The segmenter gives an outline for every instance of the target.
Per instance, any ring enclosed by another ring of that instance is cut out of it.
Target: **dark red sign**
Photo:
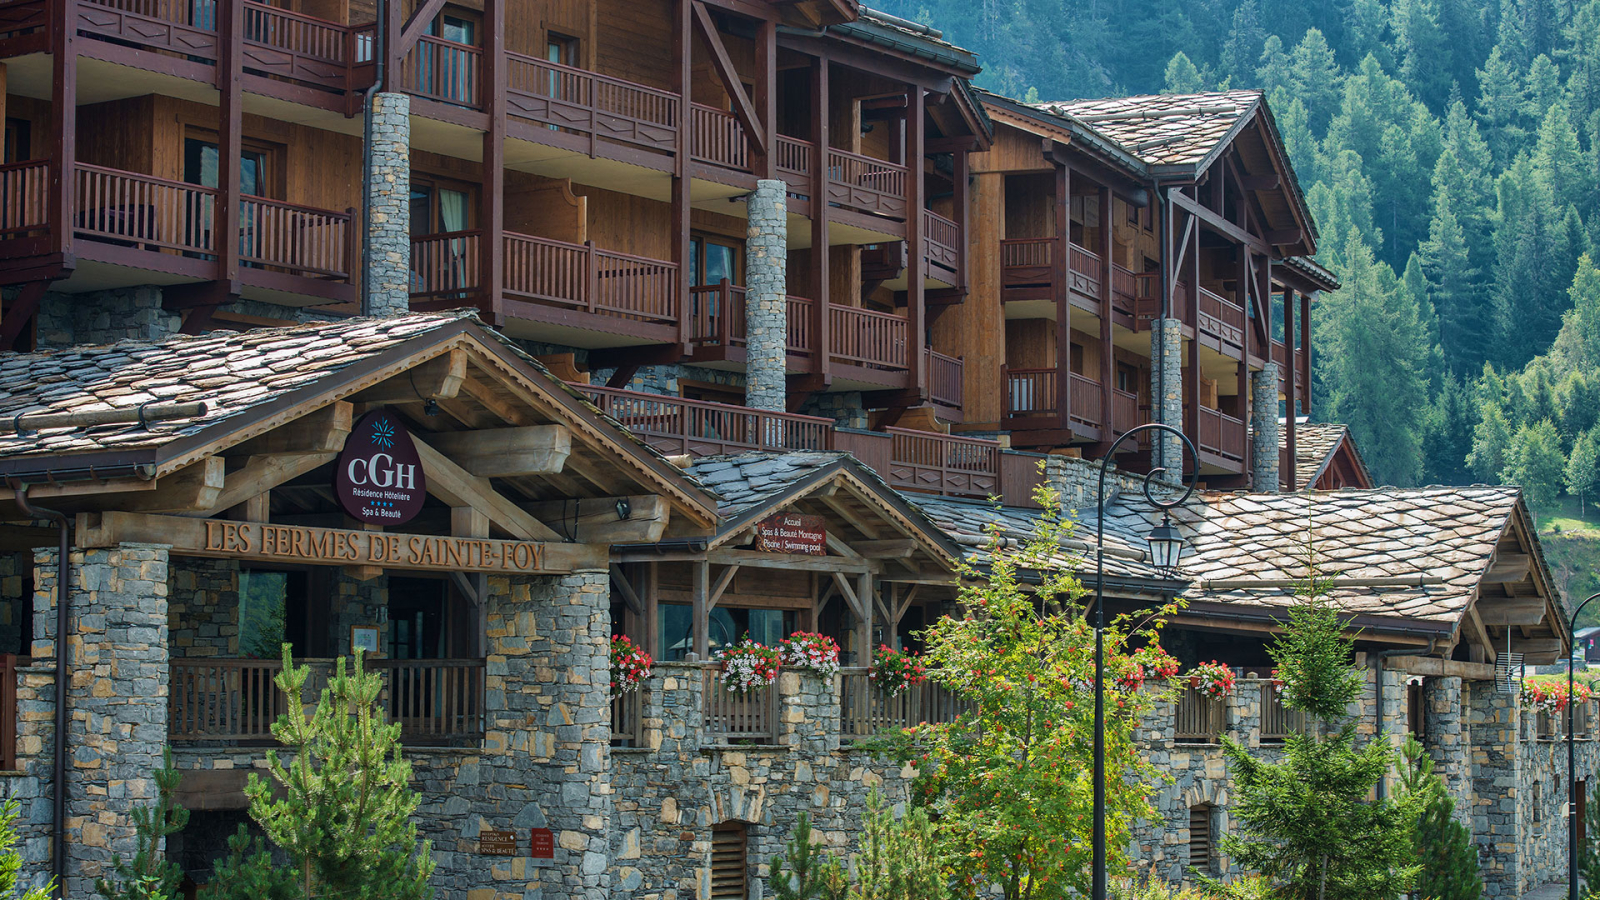
[[[379,409],[367,414],[354,426],[336,463],[336,493],[343,509],[352,517],[362,522],[396,527],[409,522],[421,511],[425,497],[425,482],[421,462],[411,436],[399,418],[387,410]]]
[[[478,845],[480,855],[511,856],[517,856],[517,851],[516,835],[514,831],[486,831],[479,832]]]
[[[826,555],[826,523],[823,516],[779,513],[758,522],[755,527],[755,546],[757,550],[776,553]]]
[[[553,832],[547,828],[532,828],[530,842],[530,854],[533,859],[554,859],[554,849],[555,849]]]

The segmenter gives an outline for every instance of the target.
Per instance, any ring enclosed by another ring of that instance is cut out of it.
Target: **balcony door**
[[[473,286],[474,245],[464,236],[438,237],[444,235],[459,235],[473,227],[473,214],[476,207],[475,192],[467,185],[418,177],[414,173],[409,202],[410,231],[413,243],[413,292],[433,294],[447,293]]]
[[[446,11],[435,17],[426,27],[425,34],[446,43],[425,42],[417,48],[416,83],[411,87],[419,93],[454,103],[472,105],[477,102],[476,82],[478,75],[476,54],[468,48],[477,46],[478,21],[465,11]]]
[[[216,138],[188,136],[184,142],[183,181],[213,190],[219,189],[219,150]],[[246,142],[242,149],[238,166],[240,194],[244,197],[267,197],[273,188],[271,167],[272,149],[263,145]],[[261,249],[258,245],[261,237],[258,226],[259,208],[247,202],[242,204],[239,213],[240,256],[246,257],[259,256]],[[193,245],[203,246],[198,240],[211,230],[214,206],[202,203],[197,221],[190,219],[184,227],[199,233],[187,235]]]

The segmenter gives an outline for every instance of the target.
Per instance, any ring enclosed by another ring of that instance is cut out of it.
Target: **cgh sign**
[[[398,417],[385,408],[366,414],[352,429],[336,462],[335,491],[341,506],[350,516],[365,523],[396,526],[409,522],[421,511],[426,495],[422,465],[411,436]]]

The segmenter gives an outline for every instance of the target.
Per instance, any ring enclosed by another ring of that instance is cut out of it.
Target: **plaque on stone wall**
[[[530,855],[535,859],[554,859],[554,851],[555,847],[553,832],[547,828],[532,828],[530,842]]]
[[[518,848],[515,831],[480,831],[478,842],[478,852],[482,855],[507,856],[518,856]]]
[[[421,511],[426,495],[421,461],[409,432],[398,417],[386,409],[379,409],[369,413],[354,425],[336,462],[335,488],[341,507],[352,517],[365,523],[396,526],[409,522]]]
[[[779,513],[758,522],[755,527],[755,547],[758,551],[793,554],[826,555],[826,523],[823,516]]]

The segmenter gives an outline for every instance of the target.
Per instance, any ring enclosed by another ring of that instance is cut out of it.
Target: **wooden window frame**
[[[466,206],[467,219],[464,230],[472,230],[478,227],[477,218],[481,203],[479,185],[473,183],[414,169],[411,174],[411,190],[415,191],[419,187],[427,187],[430,191],[429,208],[429,229],[426,234],[436,234],[443,233],[437,191],[448,190],[464,193],[467,197]],[[410,212],[410,200],[408,196],[408,225]]]
[[[253,195],[271,200],[286,201],[286,163],[287,149],[286,145],[247,136],[241,139],[241,154],[257,154],[261,159],[259,192]],[[180,165],[186,165],[188,141],[192,140],[207,144],[217,149],[220,157],[220,135],[217,131],[193,125],[186,125],[183,130],[180,148]],[[185,173],[180,173],[180,180],[184,180]],[[222,190],[220,183],[216,189]]]
[[[701,252],[691,253],[696,271],[690,271],[690,284],[709,286],[704,277],[706,260],[705,247],[712,244],[733,249],[733,275],[730,279],[730,284],[743,287],[745,275],[745,258],[746,243],[744,239],[702,230],[691,230],[691,243],[699,242]]]

